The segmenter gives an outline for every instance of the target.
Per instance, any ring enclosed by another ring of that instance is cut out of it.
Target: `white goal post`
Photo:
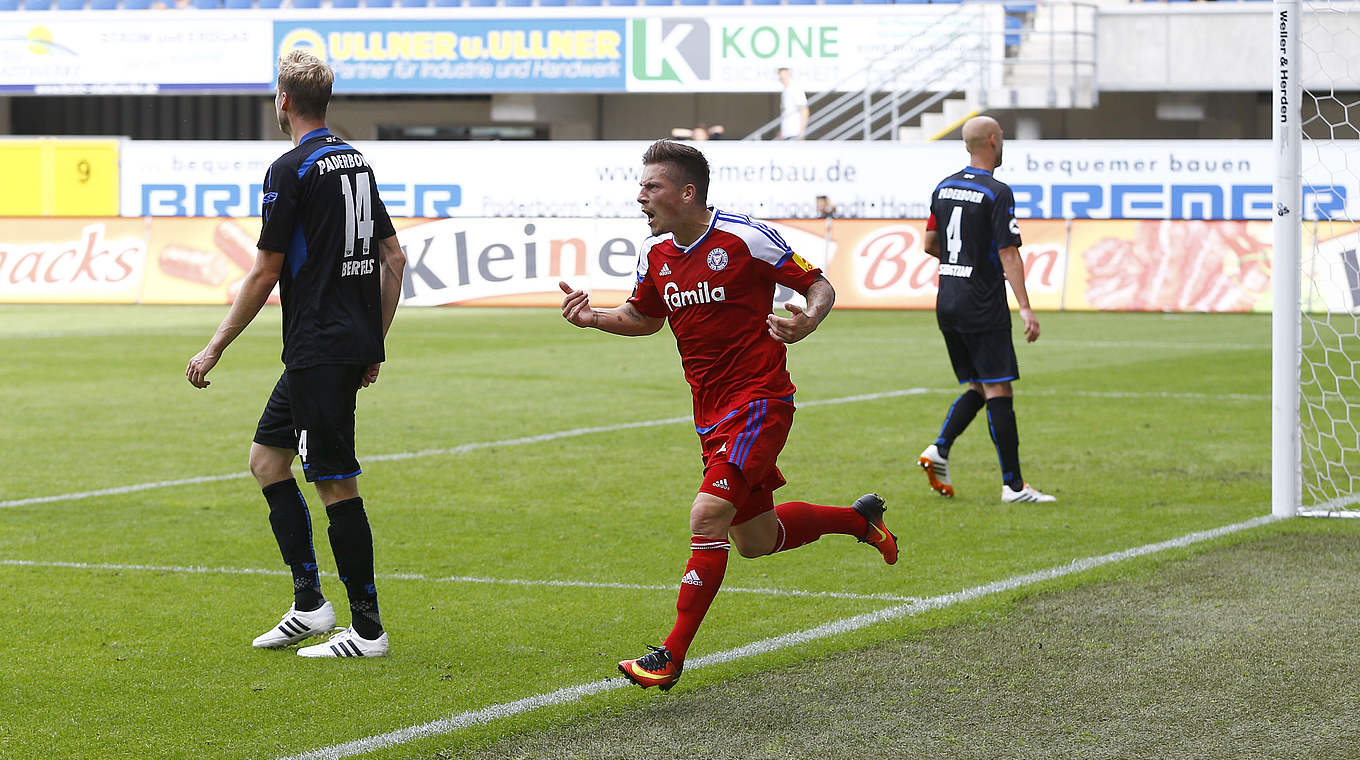
[[[1272,512],[1280,517],[1298,515],[1360,517],[1360,224],[1360,46],[1360,0],[1274,0],[1272,121],[1275,158],[1273,234],[1272,401]]]

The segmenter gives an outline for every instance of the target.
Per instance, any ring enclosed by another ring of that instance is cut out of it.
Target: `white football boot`
[[[253,640],[253,647],[270,649],[286,647],[311,637],[327,633],[335,628],[336,616],[332,604],[328,600],[318,609],[308,612],[298,612],[295,606],[291,606],[278,625]]]
[[[1023,489],[1017,491],[1003,483],[1001,497],[1003,503],[1040,502],[1056,502],[1056,496],[1042,493],[1025,482]]]
[[[930,444],[918,457],[917,463],[927,475],[931,488],[945,497],[954,497],[954,491],[948,473],[947,459],[940,454],[936,444]]]
[[[377,639],[371,640],[363,638],[352,628],[343,628],[324,643],[302,648],[297,651],[299,656],[328,658],[343,657],[378,657],[387,656],[389,649],[389,639],[385,630]]]

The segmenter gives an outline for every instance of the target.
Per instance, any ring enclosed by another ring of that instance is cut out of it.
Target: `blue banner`
[[[335,71],[334,93],[364,93],[625,92],[625,23],[623,19],[481,20],[414,20],[274,21],[275,49],[280,55],[295,47],[305,48],[327,61]]]

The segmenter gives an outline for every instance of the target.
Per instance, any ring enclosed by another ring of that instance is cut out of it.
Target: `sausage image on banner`
[[[158,263],[161,270],[167,275],[199,284],[214,287],[222,285],[228,277],[228,268],[220,253],[213,251],[203,251],[176,245],[167,245],[158,253]]]
[[[219,250],[241,269],[247,272],[251,270],[256,256],[256,249],[255,240],[248,235],[239,225],[231,221],[223,221],[215,227],[213,239]]]

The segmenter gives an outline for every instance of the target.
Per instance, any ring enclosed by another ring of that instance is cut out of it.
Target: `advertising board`
[[[1165,141],[1014,141],[1005,143],[1005,162],[995,176],[1013,187],[1018,218],[1265,220],[1272,214],[1271,141],[1231,140]],[[384,201],[393,217],[561,217],[638,218],[636,196],[646,142],[355,142],[374,166]],[[961,143],[709,141],[701,145],[712,167],[711,200],[725,209],[764,219],[817,217],[816,196],[826,194],[835,204],[839,218],[925,218],[935,184],[967,163]],[[244,142],[131,141],[125,144],[122,157],[121,213],[126,216],[258,216],[260,189],[268,165],[289,147],[285,140]],[[1305,176],[1305,219],[1360,217],[1360,187],[1354,177],[1324,171],[1329,162],[1345,158],[1321,155],[1318,174]]]

